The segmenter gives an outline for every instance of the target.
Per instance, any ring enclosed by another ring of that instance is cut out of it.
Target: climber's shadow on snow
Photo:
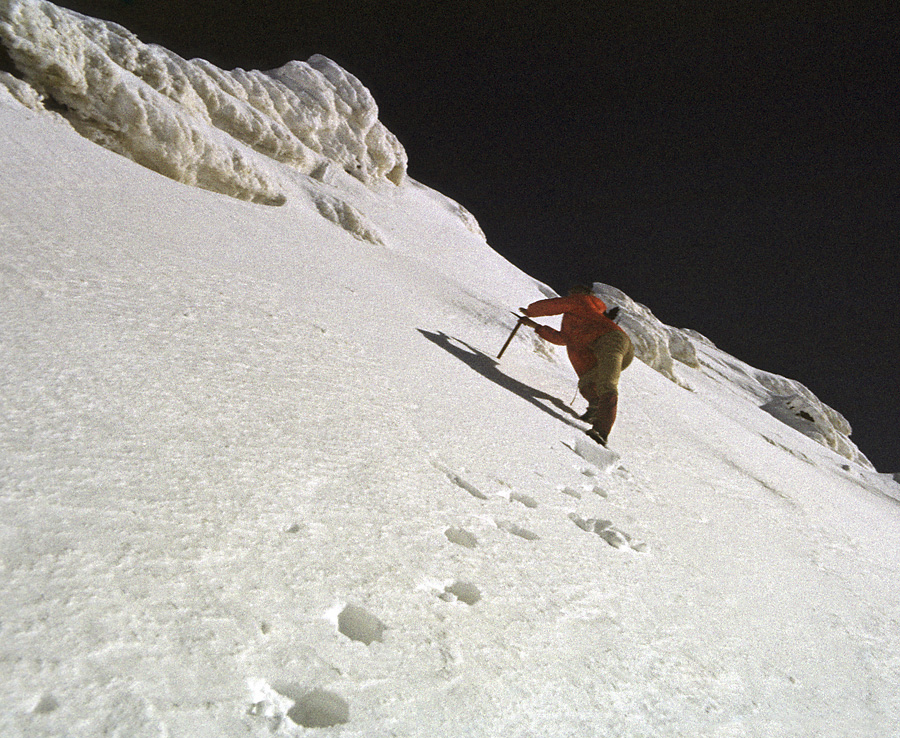
[[[423,336],[465,363],[488,379],[519,396],[556,418],[575,427],[580,427],[572,420],[577,417],[575,412],[556,397],[531,387],[499,371],[497,360],[464,342],[441,332],[436,333],[418,329]],[[548,403],[554,407],[549,407]]]

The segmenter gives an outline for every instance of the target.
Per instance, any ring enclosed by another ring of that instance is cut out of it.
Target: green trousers
[[[617,410],[618,388],[621,372],[630,365],[634,357],[634,350],[631,340],[623,331],[614,330],[601,336],[591,344],[590,348],[597,360],[597,364],[579,379],[578,389],[589,405],[587,417],[593,427],[604,439],[608,437],[616,418]]]
[[[590,348],[597,360],[597,364],[579,379],[579,391],[590,403],[608,393],[617,393],[621,372],[630,365],[634,357],[634,350],[631,340],[624,332],[616,330],[604,334],[591,344]]]

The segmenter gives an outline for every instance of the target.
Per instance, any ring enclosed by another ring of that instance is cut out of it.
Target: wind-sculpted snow
[[[636,302],[619,290],[608,285],[596,283],[593,291],[610,306],[619,306],[621,310],[616,320],[630,336],[634,344],[636,357],[671,380],[688,389],[693,389],[683,368],[679,376],[678,364],[714,376],[725,377],[731,389],[739,389],[753,402],[774,417],[847,458],[871,468],[871,464],[850,440],[851,426],[842,415],[822,402],[800,382],[756,369],[720,351],[707,339],[695,331],[674,328],[659,321],[648,308]]]
[[[348,203],[338,198],[322,193],[315,193],[312,198],[320,214],[329,221],[341,227],[355,238],[377,245],[385,245],[376,228],[356,209]]]
[[[220,69],[201,59],[188,61],[163,48],[143,43],[132,33],[118,25],[80,15],[39,0],[0,0],[0,38],[23,77],[85,137],[177,181],[255,202],[279,204],[285,201],[284,165],[301,174],[312,174],[331,161],[366,184],[382,179],[399,185],[405,178],[407,155],[394,135],[379,122],[376,102],[360,81],[323,56],[313,56],[306,62],[293,61],[271,72]]]
[[[610,306],[618,306],[621,310],[616,320],[633,340],[636,357],[676,383],[682,384],[675,372],[675,360],[693,368],[699,366],[693,345],[681,331],[665,325],[654,316],[648,308],[636,302],[619,290],[611,286],[595,282],[593,291]]]

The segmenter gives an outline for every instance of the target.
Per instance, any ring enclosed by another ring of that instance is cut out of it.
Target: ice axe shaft
[[[497,356],[498,361],[500,359],[513,339],[518,330],[525,320],[527,319],[526,316],[521,316],[515,313],[512,314],[519,318],[517,322]]]

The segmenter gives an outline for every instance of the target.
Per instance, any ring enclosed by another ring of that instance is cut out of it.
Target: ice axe
[[[513,339],[516,333],[522,324],[526,324],[533,323],[530,318],[524,315],[520,315],[516,313],[511,313],[518,318],[517,322],[497,356],[498,361],[500,359]]]

